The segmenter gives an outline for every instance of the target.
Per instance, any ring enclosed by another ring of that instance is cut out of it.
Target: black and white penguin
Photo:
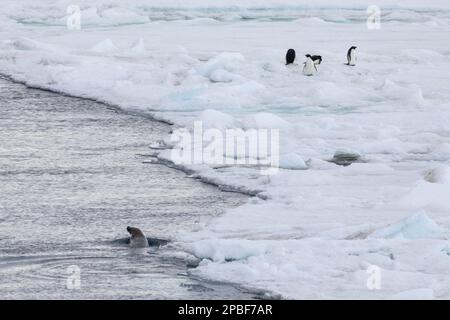
[[[309,76],[315,75],[317,72],[316,64],[314,62],[309,54],[307,55],[306,56],[306,62],[304,63],[303,72],[304,75]]]
[[[289,49],[286,54],[286,65],[293,64],[294,60],[295,60],[296,54],[294,49]]]
[[[357,61],[356,54],[356,46],[351,46],[353,47],[350,47],[347,53],[347,58],[348,62],[347,65],[351,66],[355,66],[356,64],[356,59]]]
[[[322,60],[322,57],[319,55],[312,55],[312,56],[308,54],[307,56],[306,54],[306,57],[310,57],[313,61],[315,65],[317,65],[321,64]]]

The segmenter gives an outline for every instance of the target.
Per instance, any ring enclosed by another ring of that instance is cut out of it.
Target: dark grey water
[[[168,251],[177,248],[165,247],[149,250],[133,250],[124,245],[113,245],[112,240],[126,237],[126,225],[139,226],[148,236],[169,239],[179,232],[190,229],[223,212],[224,208],[236,206],[246,201],[246,197],[236,194],[226,193],[188,178],[183,173],[158,165],[145,163],[149,144],[167,134],[170,128],[166,125],[142,117],[124,114],[97,103],[32,89],[0,79],[0,298],[12,299],[25,298],[39,299],[50,298],[118,298],[123,299],[142,298],[147,299],[170,298],[204,299],[211,298],[251,298],[255,296],[229,285],[189,278],[185,259],[175,259]]]

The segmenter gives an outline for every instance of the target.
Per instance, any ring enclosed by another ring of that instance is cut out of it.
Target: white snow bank
[[[232,260],[239,260],[246,259],[252,256],[264,254],[267,250],[265,247],[253,242],[241,240],[220,240],[205,240],[194,243],[192,247],[192,254],[199,258],[206,259],[210,259],[217,262],[222,262]]]
[[[450,192],[450,184],[440,182],[436,183],[432,183],[423,180],[419,180],[412,189],[398,200],[398,204],[403,208],[425,208],[428,210],[436,210],[444,212],[449,212],[450,210],[449,196]],[[445,177],[438,174],[437,177],[428,177],[433,178],[445,179]]]
[[[351,298],[356,299],[394,299],[398,298],[413,299],[420,297],[425,298],[437,295],[431,287],[433,283],[433,275],[419,272],[411,266],[427,267],[435,272],[446,272],[445,279],[449,279],[450,275],[445,270],[449,265],[448,258],[444,255],[423,255],[423,250],[429,253],[434,244],[423,242],[416,243],[412,242],[407,243],[403,242],[381,243],[375,240],[367,241],[356,240],[346,241],[337,241],[314,238],[307,238],[297,240],[265,241],[253,241],[252,246],[258,245],[262,248],[267,249],[265,253],[253,255],[240,260],[222,261],[216,261],[204,260],[193,273],[224,281],[239,282],[251,288],[258,287],[266,287],[274,293],[286,298],[309,299]],[[379,269],[381,278],[379,290],[371,290],[367,285],[371,275],[371,266]],[[445,290],[445,284],[441,282],[440,290]],[[432,260],[434,265],[430,266]],[[416,288],[425,288],[420,290]]]

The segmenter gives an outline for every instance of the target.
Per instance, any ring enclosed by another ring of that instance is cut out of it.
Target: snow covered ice
[[[203,260],[193,272],[201,277],[238,283],[248,287],[268,290],[287,298],[346,298],[385,299],[450,298],[450,257],[448,253],[450,224],[450,188],[449,179],[450,149],[450,41],[450,4],[446,1],[375,1],[381,10],[381,29],[367,29],[367,8],[372,1],[293,1],[247,0],[133,1],[99,0],[80,3],[81,30],[69,30],[66,25],[68,1],[6,1],[2,4],[0,24],[0,72],[28,85],[106,102],[127,110],[147,114],[191,131],[194,121],[201,120],[205,128],[278,129],[280,133],[280,169],[276,175],[266,176],[250,166],[183,165],[186,171],[226,190],[236,190],[258,195],[243,206],[229,211],[198,230],[180,233],[177,241],[189,252]],[[315,77],[302,75],[303,58],[306,53],[321,55],[323,60]],[[378,291],[367,288],[368,269],[372,264],[381,268],[381,286]],[[347,49],[357,45],[357,66],[345,66]],[[285,66],[285,55],[288,48],[297,50],[295,65]],[[170,150],[158,150],[161,161],[170,161]],[[340,156],[349,162],[345,167],[331,160]]]

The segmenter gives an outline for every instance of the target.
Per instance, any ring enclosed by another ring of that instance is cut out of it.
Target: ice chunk
[[[424,179],[429,182],[432,183],[446,184],[450,184],[450,170],[449,166],[441,165],[437,167],[427,171],[425,174]]]
[[[145,53],[146,49],[145,48],[145,44],[143,39],[141,38],[137,39],[132,45],[130,50],[134,53],[141,54],[141,53]]]
[[[444,247],[441,251],[441,252],[445,253],[445,254],[450,256],[450,248],[448,245]]]
[[[215,57],[211,59],[204,65],[200,68],[199,72],[204,76],[210,78],[214,75],[214,77],[216,80],[219,78],[218,74],[218,70],[226,71],[229,73],[234,71],[239,65],[245,61],[245,59],[242,54],[238,53],[234,53],[224,52]],[[225,73],[222,73],[223,77]],[[228,76],[227,80],[229,78],[229,74]]]
[[[433,238],[439,238],[443,231],[432,219],[430,219],[424,211],[421,211],[400,221],[387,227],[377,230],[370,235],[370,238],[399,238],[410,239]]]
[[[21,50],[34,50],[39,49],[39,47],[36,42],[30,39],[23,38],[13,42],[13,45],[16,49]]]
[[[108,8],[100,12],[103,19],[103,24],[114,25],[126,24],[130,24],[145,23],[150,22],[149,16],[139,14],[131,10],[125,8],[118,7]]]
[[[288,122],[275,114],[262,112],[254,115],[248,116],[243,120],[245,127],[249,129],[281,129],[288,128],[292,125]]]
[[[280,168],[288,169],[293,170],[301,170],[308,169],[307,165],[302,157],[295,153],[288,153],[290,154],[285,154],[280,157],[280,162],[279,164]]]
[[[109,53],[117,51],[118,49],[114,44],[111,39],[106,39],[96,44],[91,50],[97,53]]]
[[[163,140],[159,140],[155,142],[154,141],[151,145],[150,143],[150,149],[154,149],[158,150],[169,149],[173,147],[172,145],[167,143],[167,142]]]
[[[236,128],[237,124],[236,120],[231,116],[219,111],[211,109],[207,109],[201,113],[200,119],[201,119],[204,128],[213,128],[222,130],[229,128]]]
[[[231,82],[237,77],[232,73],[223,69],[217,69],[219,70],[214,70],[209,76],[210,80],[213,82]]]
[[[252,256],[260,255],[266,253],[267,249],[265,245],[259,245],[250,241],[231,240],[215,239],[205,240],[194,242],[191,249],[193,254],[197,257],[203,259],[209,259],[215,261],[228,261],[246,259]]]
[[[381,90],[387,99],[402,101],[403,104],[419,105],[423,105],[424,100],[421,88],[417,84],[412,84],[405,86],[397,83],[390,80],[386,79],[381,89]]]

